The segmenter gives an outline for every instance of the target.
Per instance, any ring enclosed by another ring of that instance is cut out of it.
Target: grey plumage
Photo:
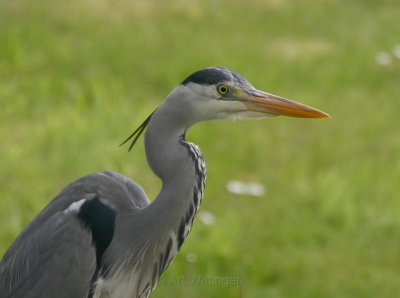
[[[317,110],[271,94],[259,91],[240,75],[228,69],[212,67],[194,73],[177,86],[159,107],[127,140],[133,139],[132,146],[147,126],[145,137],[146,156],[152,170],[162,181],[162,190],[152,204],[140,186],[128,178],[117,173],[101,172],[82,177],[68,186],[56,197],[43,210],[16,239],[4,256],[0,266],[0,297],[30,297],[34,298],[67,297],[77,298],[90,297],[148,297],[157,284],[158,280],[175,256],[189,233],[203,196],[206,177],[205,163],[200,149],[185,139],[186,131],[197,122],[222,118],[249,118],[279,115],[313,118],[325,118],[326,114]]]

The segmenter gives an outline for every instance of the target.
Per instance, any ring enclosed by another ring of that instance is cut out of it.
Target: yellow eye
[[[220,95],[225,95],[229,93],[229,87],[226,85],[222,84],[217,86],[217,90]]]

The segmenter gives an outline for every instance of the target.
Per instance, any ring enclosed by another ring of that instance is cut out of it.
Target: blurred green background
[[[206,0],[143,1],[103,0],[38,1],[0,0],[0,227],[0,255],[4,252],[21,230],[65,185],[82,175],[103,170],[117,171],[129,176],[141,184],[152,198],[157,195],[160,184],[146,165],[142,141],[130,152],[118,146],[179,82],[195,70],[214,65],[226,66],[241,73],[260,89],[294,99],[321,109],[332,115],[332,119],[321,121],[279,117],[260,121],[230,122],[222,121],[200,124],[191,130],[189,139],[201,146],[208,165],[208,181],[201,211],[213,217],[214,221],[197,219],[192,232],[180,253],[164,275],[153,297],[397,297],[400,292],[400,43],[400,2],[396,0],[298,0],[252,0],[248,1]],[[231,180],[262,183],[268,191],[261,197],[239,196],[227,192],[225,185]]]

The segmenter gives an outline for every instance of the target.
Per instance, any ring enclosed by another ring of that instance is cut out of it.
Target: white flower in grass
[[[186,260],[190,263],[195,263],[197,260],[197,255],[194,253],[190,253],[186,255]]]
[[[207,211],[201,211],[198,216],[201,222],[206,225],[214,225],[216,220],[214,215],[211,213]]]
[[[262,185],[258,183],[248,183],[240,181],[232,180],[227,183],[227,190],[231,193],[238,195],[247,195],[260,197],[260,196],[264,195],[265,191],[265,187]]]
[[[379,52],[376,57],[376,62],[381,65],[389,65],[393,63],[393,59],[391,55],[385,52]]]

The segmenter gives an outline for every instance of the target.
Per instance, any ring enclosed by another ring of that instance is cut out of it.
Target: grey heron
[[[188,129],[198,122],[215,119],[236,118],[256,118],[281,115],[309,118],[328,118],[327,114],[311,107],[255,89],[244,77],[229,69],[220,67],[211,67],[193,73],[175,88],[160,105],[126,141],[132,140],[131,148],[141,134],[145,131],[145,148],[147,160],[152,170],[162,181],[161,191],[152,203],[139,185],[123,175],[113,172],[100,172],[85,176],[71,183],[46,206],[16,239],[5,254],[0,265],[0,297],[60,298],[107,297],[148,297],[157,284],[161,275],[176,255],[190,232],[193,222],[202,200],[206,178],[206,168],[202,154],[198,146],[186,140],[185,136]]]

